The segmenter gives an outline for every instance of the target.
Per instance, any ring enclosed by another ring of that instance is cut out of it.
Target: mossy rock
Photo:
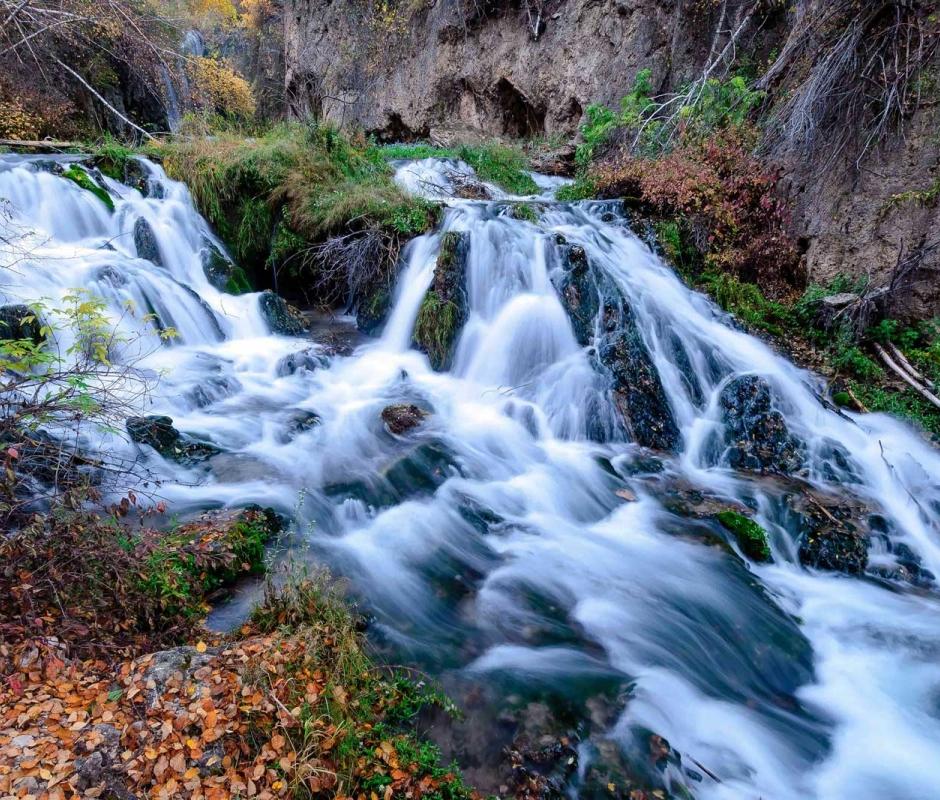
[[[71,164],[61,173],[63,177],[71,181],[83,189],[91,193],[96,197],[107,207],[110,212],[113,212],[115,208],[114,202],[107,190],[93,179],[83,167],[77,164]]]
[[[723,527],[733,535],[743,553],[749,558],[758,562],[768,562],[772,560],[772,556],[768,540],[767,532],[758,524],[747,516],[732,510],[718,512],[716,517]]]
[[[392,294],[387,286],[379,285],[359,301],[356,311],[357,326],[359,330],[371,336],[376,336],[380,334],[391,310]]]
[[[432,284],[421,303],[415,326],[414,345],[427,354],[433,370],[444,371],[450,367],[457,338],[466,317],[467,302],[464,271],[469,245],[469,237],[466,233],[448,232],[443,235]]]
[[[203,240],[202,256],[203,270],[208,280],[216,289],[233,294],[242,294],[250,292],[252,288],[244,270],[229,259],[218,246],[208,239]]]
[[[259,307],[271,331],[276,334],[291,336],[301,335],[307,331],[308,325],[300,311],[286,302],[283,298],[271,291],[264,291],[259,298]]]

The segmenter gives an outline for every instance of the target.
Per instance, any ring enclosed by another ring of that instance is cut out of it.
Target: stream
[[[450,199],[446,161],[398,163],[399,185],[447,203],[439,229],[411,241],[404,250],[389,316],[378,338],[358,334],[352,316],[319,322],[303,337],[271,334],[257,294],[233,295],[217,289],[203,270],[208,249],[224,250],[182,186],[146,160],[147,194],[103,177],[116,209],[48,169],[49,158],[0,155],[0,226],[17,244],[0,242],[0,303],[40,302],[55,309],[75,287],[101,297],[123,334],[116,358],[136,365],[150,389],[125,388],[146,415],[165,414],[186,437],[218,447],[217,455],[182,466],[114,431],[85,432],[84,445],[142,465],[152,491],[180,518],[207,509],[255,502],[274,507],[294,521],[288,547],[344,576],[371,618],[370,635],[390,661],[415,665],[441,679],[467,714],[459,739],[444,745],[489,792],[485,763],[522,727],[539,736],[574,730],[573,760],[552,768],[569,796],[607,796],[631,779],[675,797],[801,800],[933,800],[940,796],[940,594],[931,576],[940,574],[940,454],[908,426],[885,415],[847,413],[824,403],[825,383],[743,331],[707,298],[689,289],[634,230],[617,202],[554,202],[557,180],[537,176],[536,222],[513,218],[515,201],[490,186],[491,200]],[[662,415],[675,446],[649,450],[621,425],[602,359],[603,313],[580,331],[561,287],[577,272],[573,252],[586,258],[589,291],[627,309],[665,401],[646,403],[649,413]],[[446,232],[463,234],[466,315],[449,370],[437,372],[412,344],[414,327]],[[857,575],[806,567],[799,556],[808,496],[825,509],[865,509],[868,566]],[[771,400],[760,419],[784,429],[794,468],[769,475],[749,467],[729,432],[729,397],[742,385]],[[704,506],[745,508],[769,534],[772,562],[753,562]],[[382,422],[382,410],[392,404],[415,404],[429,413],[415,430],[393,436]],[[253,595],[250,587],[217,613],[215,625],[235,624]],[[156,247],[139,252],[142,218]],[[158,327],[173,327],[178,336],[162,341]]]

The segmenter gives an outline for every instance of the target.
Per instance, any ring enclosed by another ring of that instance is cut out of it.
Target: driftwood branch
[[[114,107],[77,72],[58,58],[54,60],[64,69],[75,78],[98,100],[121,120],[148,139],[154,138],[151,134],[132,121]]]
[[[923,386],[910,374],[891,357],[882,345],[875,343],[873,347],[883,362],[893,373],[907,384],[938,409],[940,409],[940,398],[933,394],[930,390]]]

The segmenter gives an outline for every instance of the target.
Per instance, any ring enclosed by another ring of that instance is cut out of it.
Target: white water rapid
[[[389,318],[379,339],[348,333],[346,347],[269,333],[255,294],[234,296],[215,289],[202,270],[205,243],[222,247],[194,209],[187,190],[147,162],[152,197],[108,179],[114,213],[92,194],[25,157],[0,155],[0,190],[17,244],[0,244],[0,303],[40,302],[53,309],[76,287],[100,295],[129,340],[119,358],[135,361],[154,383],[138,414],[168,414],[183,433],[223,451],[196,466],[182,467],[113,433],[102,432],[94,444],[145,462],[174,514],[257,501],[291,515],[314,556],[345,576],[374,616],[373,631],[398,657],[420,664],[457,687],[484,686],[494,704],[563,698],[586,720],[597,696],[608,696],[609,712],[583,741],[570,794],[592,796],[591,763],[620,759],[622,769],[679,798],[757,800],[934,800],[940,796],[940,596],[927,571],[940,575],[940,454],[905,425],[887,416],[840,413],[821,403],[822,383],[740,330],[706,298],[689,290],[630,228],[615,203],[554,203],[552,181],[542,181],[536,223],[513,218],[505,196],[493,201],[449,200],[441,228],[406,247]],[[803,484],[877,508],[884,532],[871,537],[868,574],[851,576],[803,567],[798,559],[799,519],[783,502],[780,481],[730,469],[722,442],[721,391],[743,374],[764,378],[791,434],[803,444]],[[616,432],[616,415],[590,347],[582,347],[556,286],[571,244],[625,296],[674,414],[680,442],[674,455],[652,455]],[[465,232],[467,316],[448,372],[434,372],[411,336],[446,231]],[[772,563],[750,562],[715,522],[676,511],[676,486],[749,507],[770,535]],[[445,196],[448,181],[439,161],[401,164],[401,185]],[[419,429],[399,438],[384,429],[380,412],[393,403],[415,403],[431,412]],[[153,229],[160,264],[138,257],[133,233],[140,217]],[[916,586],[892,576],[900,552],[918,561],[926,579]],[[650,763],[649,734],[667,739],[673,754],[659,767]],[[180,336],[163,343],[148,310]],[[332,328],[351,331],[351,320],[341,318]]]

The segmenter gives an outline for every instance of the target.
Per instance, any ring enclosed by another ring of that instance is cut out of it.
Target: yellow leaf
[[[207,646],[205,642],[201,641],[197,643],[196,648],[197,652],[202,653],[206,652]]]

